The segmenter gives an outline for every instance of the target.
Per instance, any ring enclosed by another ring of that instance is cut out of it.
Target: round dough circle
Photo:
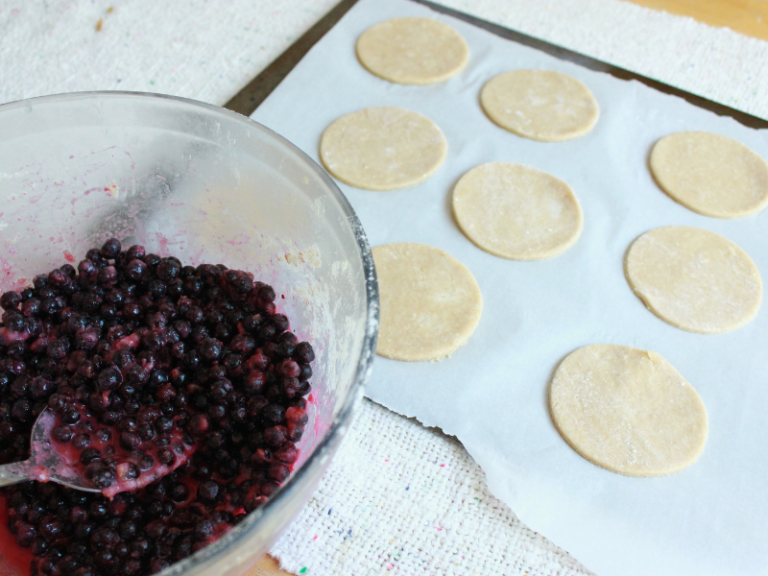
[[[375,247],[372,251],[377,273],[380,296],[380,326],[377,349],[379,355],[400,361],[434,361],[447,357],[466,342],[478,324],[482,310],[482,296],[474,276],[462,263],[442,250],[426,245],[414,243],[393,243]]]
[[[558,72],[542,70],[516,70],[497,75],[486,83],[481,92],[480,99],[483,110],[492,121],[501,127],[521,136],[536,140],[551,142],[575,138],[588,132],[597,122],[599,115],[599,105],[590,90],[578,80]]]
[[[657,183],[670,197],[693,211],[703,215],[721,218],[737,218],[760,212],[768,203],[768,164],[761,157],[739,142],[722,135],[704,132],[680,132],[661,138],[653,147],[650,158],[650,168]]]
[[[700,228],[683,226],[671,226],[654,229],[643,234],[632,243],[626,256],[626,275],[631,287],[653,313],[668,323],[684,330],[706,334],[714,334],[734,330],[748,323],[757,313],[762,299],[762,281],[757,267],[748,255],[736,244],[720,235]]]
[[[680,471],[693,463],[703,451],[708,429],[706,409],[696,390],[677,371],[673,366],[657,353],[619,345],[597,344],[580,348],[565,358],[556,370],[550,389],[550,407],[554,423],[563,438],[575,451],[588,460],[611,471],[630,476],[646,477],[667,475]]]
[[[431,119],[415,112],[395,107],[370,107],[341,117],[328,126],[321,137],[320,148],[320,157],[324,165],[332,175],[345,183],[358,188],[380,191],[393,190],[414,185],[428,178],[442,165],[447,154],[447,141],[438,126]]]
[[[523,165],[501,162],[482,164],[472,169],[462,176],[455,187],[452,201],[455,218],[464,234],[481,249],[500,257],[517,260],[533,260],[553,257],[566,250],[576,242],[582,230],[583,218],[581,207],[571,188],[563,181],[542,171]]]
[[[365,31],[357,40],[356,51],[359,60],[366,69],[375,75],[391,82],[412,85],[426,85],[446,80],[461,71],[469,60],[469,50],[467,44],[461,35],[449,25],[431,19],[410,17],[388,20],[375,25]]]

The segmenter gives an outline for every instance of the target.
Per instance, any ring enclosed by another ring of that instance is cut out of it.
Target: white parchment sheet
[[[417,186],[393,192],[370,192],[339,184],[361,219],[372,246],[397,241],[421,242],[439,247],[462,261],[474,274],[483,292],[484,312],[475,334],[450,358],[438,363],[401,363],[377,357],[368,390],[369,397],[398,412],[457,436],[487,473],[490,487],[524,522],[565,549],[599,575],[768,575],[768,307],[764,304],[754,321],[737,331],[720,335],[697,335],[674,328],[654,316],[630,290],[623,273],[623,257],[632,240],[649,229],[672,224],[699,226],[726,236],[748,252],[768,281],[768,213],[727,221],[698,215],[671,200],[654,183],[646,165],[650,147],[660,137],[681,130],[708,130],[735,138],[768,159],[767,135],[646,87],[572,65],[405,0],[362,0],[312,50],[252,116],[284,136],[317,160],[322,131],[339,116],[370,106],[400,106],[425,114],[442,128],[450,145],[447,160],[435,175]],[[665,357],[699,392],[708,410],[710,433],[704,453],[692,467],[669,477],[645,479],[625,477],[599,468],[576,454],[557,433],[548,410],[548,386],[555,367],[571,351],[592,343],[613,343],[653,350]],[[451,214],[450,198],[454,184],[468,169],[489,161],[509,161],[537,167],[570,183],[584,209],[584,230],[576,245],[556,258],[531,262],[507,261],[483,252],[462,235]],[[497,73],[520,68],[554,69],[571,75],[586,83],[602,106],[597,127],[584,137],[561,143],[540,143],[518,137],[497,127],[484,116],[477,99],[482,85]],[[405,86],[389,83],[366,72],[355,59],[354,44],[359,34],[378,21],[401,16],[428,16],[451,24],[466,38],[472,54],[463,73],[435,86]]]

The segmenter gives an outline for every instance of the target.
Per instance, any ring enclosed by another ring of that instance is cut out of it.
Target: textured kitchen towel
[[[176,0],[167,3],[154,0],[55,0],[0,0],[0,103],[52,93],[88,90],[128,90],[167,93],[222,105],[289,46],[339,1],[335,0]],[[594,57],[768,119],[768,43],[740,35],[726,28],[715,28],[684,18],[614,0],[439,0],[442,4]]]
[[[95,90],[124,90],[162,93],[186,97],[219,105],[224,104],[334,6],[340,0],[87,0],[0,0],[0,103],[55,93]]]
[[[417,421],[399,417],[374,402],[365,400],[342,446],[309,504],[271,551],[294,574],[367,576],[377,574],[421,575],[546,576],[570,576],[591,574],[567,553],[522,524],[508,508],[489,493],[483,472],[457,441],[422,426]]]
[[[612,0],[459,0],[440,0],[440,4],[551,42],[743,111],[768,119],[768,42],[744,36],[726,28],[716,28],[702,24],[691,18],[674,16],[664,12],[651,10],[629,3]]]
[[[354,425],[311,502],[272,550],[287,568],[298,574],[365,576],[371,574],[482,574],[548,576],[589,573],[569,556],[519,523],[508,509],[487,493],[482,473],[458,443],[365,400]],[[46,94],[86,90],[132,90],[173,94],[217,104],[225,103],[334,5],[338,0],[178,0],[169,3],[152,0],[55,0],[0,0],[0,103]],[[623,67],[763,117],[768,117],[768,43],[615,0],[441,0],[441,3]]]

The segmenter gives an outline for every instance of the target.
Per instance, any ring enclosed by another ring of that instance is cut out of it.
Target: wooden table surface
[[[699,21],[713,26],[726,27],[745,35],[768,41],[768,0],[625,0],[646,7],[678,15],[690,16]],[[249,576],[295,576],[280,569],[276,560],[269,556],[265,556]]]
[[[650,8],[665,11],[673,14],[689,16],[699,21],[713,26],[726,27],[745,35],[768,41],[768,3],[764,0],[628,0],[636,4]]]

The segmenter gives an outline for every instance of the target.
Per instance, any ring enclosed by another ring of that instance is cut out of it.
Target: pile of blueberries
[[[83,472],[99,488],[114,488],[163,468],[165,475],[137,490],[118,492],[112,499],[50,483],[27,482],[0,491],[0,498],[7,498],[8,526],[19,544],[35,554],[30,573],[54,576],[141,575],[155,573],[209,544],[263,503],[289,475],[298,454],[296,446],[307,423],[306,401],[315,353],[308,342],[298,342],[285,315],[276,312],[274,288],[254,280],[251,274],[220,265],[183,266],[177,258],[147,254],[141,245],[124,250],[114,237],[98,249],[90,250],[76,268],[68,264],[34,278],[33,287],[1,295],[3,314],[0,329],[0,464],[28,458],[30,430],[38,414],[48,406],[57,416],[53,442],[79,457]]]

